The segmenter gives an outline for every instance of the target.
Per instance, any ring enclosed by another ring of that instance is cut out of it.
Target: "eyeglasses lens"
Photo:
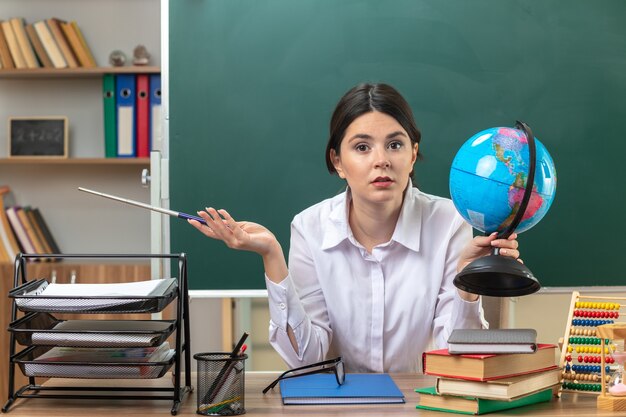
[[[345,381],[345,374],[344,365],[343,361],[339,361],[336,365],[336,369],[337,381],[339,385],[343,385]]]

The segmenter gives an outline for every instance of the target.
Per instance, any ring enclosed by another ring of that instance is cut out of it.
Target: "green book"
[[[117,157],[117,146],[116,123],[116,110],[115,87],[115,76],[112,74],[105,74],[103,77],[103,96],[104,118],[104,131],[105,153],[105,157],[110,158]]]
[[[454,413],[474,415],[479,415],[544,402],[550,401],[552,396],[552,388],[547,389],[512,401],[507,401],[491,400],[465,396],[438,395],[435,387],[428,387],[426,388],[418,388],[414,391],[420,394],[420,400],[416,408],[421,409]]]

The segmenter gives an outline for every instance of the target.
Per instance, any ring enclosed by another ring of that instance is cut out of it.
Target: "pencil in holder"
[[[244,402],[245,398],[245,361],[248,356],[244,355],[234,357],[229,353],[219,352],[195,353],[194,358],[197,362],[197,414],[206,415],[215,415],[224,416],[245,414]]]

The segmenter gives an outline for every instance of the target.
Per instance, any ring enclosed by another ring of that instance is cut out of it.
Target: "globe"
[[[543,144],[535,138],[529,126],[519,120],[514,127],[495,127],[478,132],[462,145],[453,161],[450,176],[450,193],[456,208],[463,218],[475,228],[487,234],[498,232],[498,238],[506,238],[515,231],[519,233],[529,229],[538,223],[546,214],[554,199],[556,187],[556,173],[553,161]],[[453,282],[457,288],[472,293],[491,296],[517,296],[530,294],[540,290],[539,281],[526,265],[513,258],[499,255],[499,250],[494,248],[491,255],[477,258],[457,274]]]
[[[487,234],[494,232],[504,233],[509,228],[518,212],[525,192],[530,165],[529,156],[529,144],[524,130],[510,127],[494,127],[479,132],[474,135],[461,146],[452,163],[449,182],[451,198],[457,210],[464,219],[476,229]],[[535,138],[536,158],[536,165],[532,192],[525,211],[515,230],[519,234],[534,226],[545,216],[554,200],[557,180],[554,162],[543,144]]]

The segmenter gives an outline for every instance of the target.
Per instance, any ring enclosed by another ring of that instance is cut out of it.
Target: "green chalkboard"
[[[207,205],[227,209],[236,219],[260,222],[272,230],[288,252],[291,218],[301,210],[344,189],[342,182],[328,174],[323,161],[330,115],[339,97],[359,81],[388,82],[400,90],[410,102],[423,135],[420,150],[425,158],[416,164],[417,185],[426,192],[449,197],[448,176],[452,159],[462,143],[479,130],[496,126],[512,126],[517,119],[527,122],[553,156],[559,176],[555,203],[541,223],[520,237],[523,258],[545,286],[622,285],[626,280],[623,270],[625,223],[626,140],[623,122],[626,116],[626,0],[400,0],[396,1],[300,0],[175,0],[169,6],[170,198],[173,209],[194,213]],[[231,250],[199,234],[183,221],[171,221],[171,245],[174,252],[185,251],[189,256],[191,289],[264,289],[263,266],[258,255]]]

